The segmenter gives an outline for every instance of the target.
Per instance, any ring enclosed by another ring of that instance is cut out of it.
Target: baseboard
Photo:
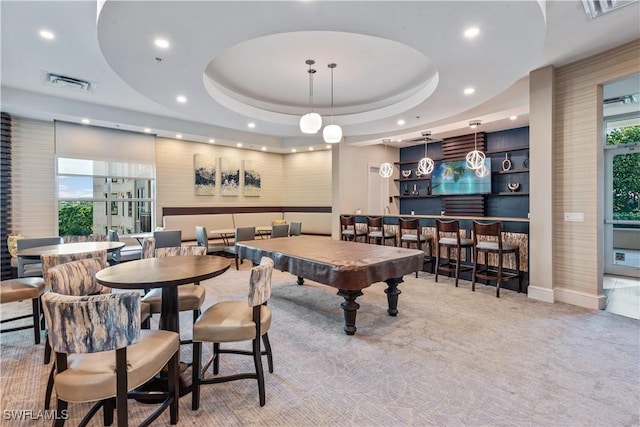
[[[598,295],[588,294],[583,292],[562,288],[554,289],[555,300],[561,302],[592,309],[603,310],[606,306],[606,297],[602,294]]]
[[[527,289],[528,298],[550,303],[555,302],[553,289],[538,287],[529,285]]]

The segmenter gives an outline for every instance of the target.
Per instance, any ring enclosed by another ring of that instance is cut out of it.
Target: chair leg
[[[268,334],[266,332],[262,337],[267,357],[269,373],[273,373],[273,361],[270,343],[268,338]]]
[[[499,298],[500,288],[503,272],[503,254],[500,252],[498,252],[498,271],[496,283],[496,297]]]
[[[456,258],[455,278],[455,286],[458,287],[459,276],[460,270],[461,250],[461,249],[460,245],[459,247],[458,245],[456,253],[457,259]]]
[[[114,419],[113,414],[114,416],[114,410],[116,405],[114,397],[104,401],[103,408],[103,424],[106,426],[112,426]]]
[[[117,423],[118,427],[128,427],[128,417],[127,374],[126,370],[127,358],[126,347],[121,349],[116,349],[116,403]]]
[[[478,252],[475,246],[474,245],[473,251],[474,263],[473,261],[472,280],[472,291],[475,292],[475,288],[476,278],[477,268]]]
[[[35,344],[40,344],[41,337],[40,330],[40,299],[35,297],[32,301],[33,320],[34,338]]]
[[[260,342],[260,338],[256,337],[253,341],[253,356],[257,379],[258,383],[259,397],[261,407],[265,405],[265,391],[263,370],[261,356]]]
[[[192,372],[192,410],[198,410],[200,401],[200,375],[201,363],[202,343],[193,341]]]
[[[177,424],[179,419],[179,408],[178,401],[180,396],[179,385],[179,360],[180,352],[179,347],[175,354],[173,355],[168,364],[168,392],[171,399],[169,408],[170,412],[170,424],[173,425]]]
[[[435,280],[436,284],[438,282],[438,278],[440,261],[440,247],[437,243],[436,248],[436,259],[434,267],[435,273]]]
[[[45,365],[50,363],[52,350],[48,340],[48,337],[45,341],[44,358],[44,363]]]
[[[44,409],[48,410],[50,407],[50,403],[53,390],[54,382],[55,368],[55,364],[53,364],[48,379],[46,388],[45,395]]]
[[[216,375],[219,373],[219,362],[220,354],[219,350],[220,348],[220,344],[218,343],[214,343],[213,346],[213,374]]]
[[[57,404],[56,409],[57,415],[55,418],[53,425],[55,427],[63,427],[65,422],[65,418],[60,415],[68,411],[68,404],[67,402],[60,399],[57,399]]]
[[[515,249],[515,257],[516,267],[518,282],[518,292],[519,294],[522,290],[522,274],[520,270],[520,262],[519,249]]]
[[[237,270],[239,270],[239,263],[238,256],[236,253],[235,258],[236,271]]]

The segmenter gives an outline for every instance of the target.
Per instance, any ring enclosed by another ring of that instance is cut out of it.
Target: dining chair
[[[347,241],[357,241],[359,237],[366,238],[366,231],[358,228],[356,224],[355,217],[348,215],[340,215],[341,235],[341,239]]]
[[[473,241],[474,259],[472,277],[472,291],[475,291],[476,278],[480,278],[489,281],[496,280],[496,297],[499,298],[500,294],[500,288],[502,281],[516,279],[518,280],[518,292],[521,292],[522,278],[519,267],[520,263],[519,246],[516,244],[503,241],[502,237],[501,222],[494,222],[486,224],[475,221],[473,223]],[[503,267],[504,255],[513,254],[515,259],[516,273],[506,272]],[[492,272],[489,268],[488,257],[490,253],[497,255],[497,270]],[[479,263],[478,256],[480,253],[484,254],[484,266],[478,267]]]
[[[277,225],[272,225],[271,228],[271,238],[289,237],[289,224],[279,224]]]
[[[17,263],[17,273],[18,277],[43,277],[41,259],[26,259],[18,256]],[[22,238],[17,240],[17,247],[18,253],[22,250],[44,246],[55,245],[64,243],[63,238],[58,236],[53,237],[31,238]]]
[[[43,279],[38,277],[25,277],[0,281],[0,304],[18,302],[31,299],[32,306],[30,314],[8,317],[0,321],[0,323],[9,323],[28,318],[32,318],[32,324],[11,327],[0,330],[0,333],[5,333],[28,329],[33,329],[35,344],[39,344],[41,340],[41,329],[44,325],[42,324],[40,298],[45,289],[45,283]]]
[[[271,324],[272,314],[267,302],[271,295],[271,279],[274,263],[270,258],[262,257],[260,264],[251,269],[249,281],[249,291],[247,300],[218,302],[204,311],[194,325],[193,332],[192,398],[192,410],[197,410],[199,406],[201,385],[221,383],[241,379],[256,379],[258,383],[259,401],[262,407],[265,403],[265,391],[262,356],[266,354],[269,372],[273,373],[273,360],[268,335]],[[219,375],[220,354],[229,354],[252,355],[254,363],[255,371],[248,373],[240,373],[226,376],[204,377],[208,368],[212,364],[213,375]],[[213,356],[201,369],[202,347],[202,342],[213,342]],[[223,343],[235,343],[245,341],[252,341],[252,351],[219,347]],[[261,350],[261,337],[264,344],[265,350]]]
[[[176,247],[181,246],[182,242],[182,234],[181,230],[163,230],[159,231],[154,231],[153,236],[155,239],[155,249],[166,247]]]
[[[289,235],[292,236],[300,236],[302,233],[302,223],[300,222],[291,222],[289,230]]]
[[[458,220],[445,221],[436,219],[436,236],[437,244],[435,270],[435,282],[438,282],[439,271],[443,270],[450,273],[453,272],[455,276],[455,285],[457,288],[461,270],[471,270],[471,267],[461,265],[461,255],[462,249],[473,248],[473,240],[460,236],[460,226]],[[441,264],[441,250],[446,248],[447,258],[445,263]],[[451,254],[451,249],[455,249],[456,258],[452,261]]]
[[[140,295],[134,291],[88,296],[70,296],[47,292],[42,298],[44,311],[50,330],[49,338],[56,357],[56,374],[54,378],[57,400],[56,413],[63,414],[68,411],[69,403],[97,402],[82,419],[79,425],[86,425],[102,406],[104,425],[112,425],[115,407],[118,427],[128,427],[128,393],[146,383],[167,366],[168,386],[165,397],[158,409],[145,419],[141,425],[150,425],[168,406],[170,413],[170,424],[178,423],[178,375],[179,337],[177,333],[163,330],[140,330]],[[62,427],[66,421],[61,415],[54,421],[54,426]],[[144,391],[136,390],[135,395],[144,395]]]
[[[200,310],[204,302],[206,294],[205,288],[197,283],[178,286],[178,311],[193,311],[193,321],[194,323],[200,314]],[[155,257],[182,256],[194,255],[199,256],[206,256],[206,248],[201,246],[179,246],[175,247],[155,248]],[[160,314],[162,311],[162,288],[154,288],[145,293],[142,302],[149,303],[151,314]],[[153,243],[153,238],[144,239],[149,248]],[[191,341],[186,340],[181,343],[186,344]]]
[[[141,248],[136,245],[125,245],[122,249],[117,250],[112,253],[112,258],[114,263],[124,262],[134,260],[141,259]],[[121,242],[119,234],[116,230],[110,229],[108,232],[108,240],[114,242]]]
[[[417,250],[424,250],[425,244],[429,249],[425,251],[429,258],[425,262],[430,262],[432,267],[432,273],[433,271],[433,264],[432,251],[433,239],[431,236],[427,236],[422,233],[422,228],[417,218],[407,219],[399,218],[400,246],[410,248],[413,244]],[[416,277],[418,277],[418,271],[416,271]]]
[[[392,240],[394,246],[396,246],[396,234],[392,232],[385,230],[383,221],[382,217],[375,217],[367,216],[367,239],[368,243],[371,243],[371,239],[374,239],[374,242],[379,245],[382,244],[386,244],[386,240]]]
[[[197,245],[206,248],[206,254],[212,254],[220,251],[220,249],[214,250],[214,248],[210,246],[209,242],[208,233],[206,227],[202,226],[195,226],[195,233],[196,237]]]
[[[105,233],[104,235],[100,234],[92,234],[88,235],[73,235],[63,236],[64,243],[73,243],[94,242],[103,242],[108,241],[108,237]]]
[[[239,270],[239,253],[237,243],[239,242],[246,241],[255,240],[255,227],[239,227],[235,229],[235,237],[233,246],[226,246],[224,250],[226,252],[234,255],[235,260],[236,270]]]

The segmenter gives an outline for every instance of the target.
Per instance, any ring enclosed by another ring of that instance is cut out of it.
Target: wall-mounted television
[[[486,157],[484,165],[489,172],[486,176],[481,177],[477,176],[475,170],[468,168],[465,161],[443,162],[437,163],[432,174],[432,195],[457,195],[480,194],[487,194],[491,193],[491,159]]]

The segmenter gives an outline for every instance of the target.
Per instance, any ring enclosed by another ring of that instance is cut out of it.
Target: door
[[[367,213],[373,215],[383,215],[389,206],[388,200],[389,196],[389,183],[387,178],[381,177],[379,173],[380,165],[376,164],[368,163],[368,200]]]

